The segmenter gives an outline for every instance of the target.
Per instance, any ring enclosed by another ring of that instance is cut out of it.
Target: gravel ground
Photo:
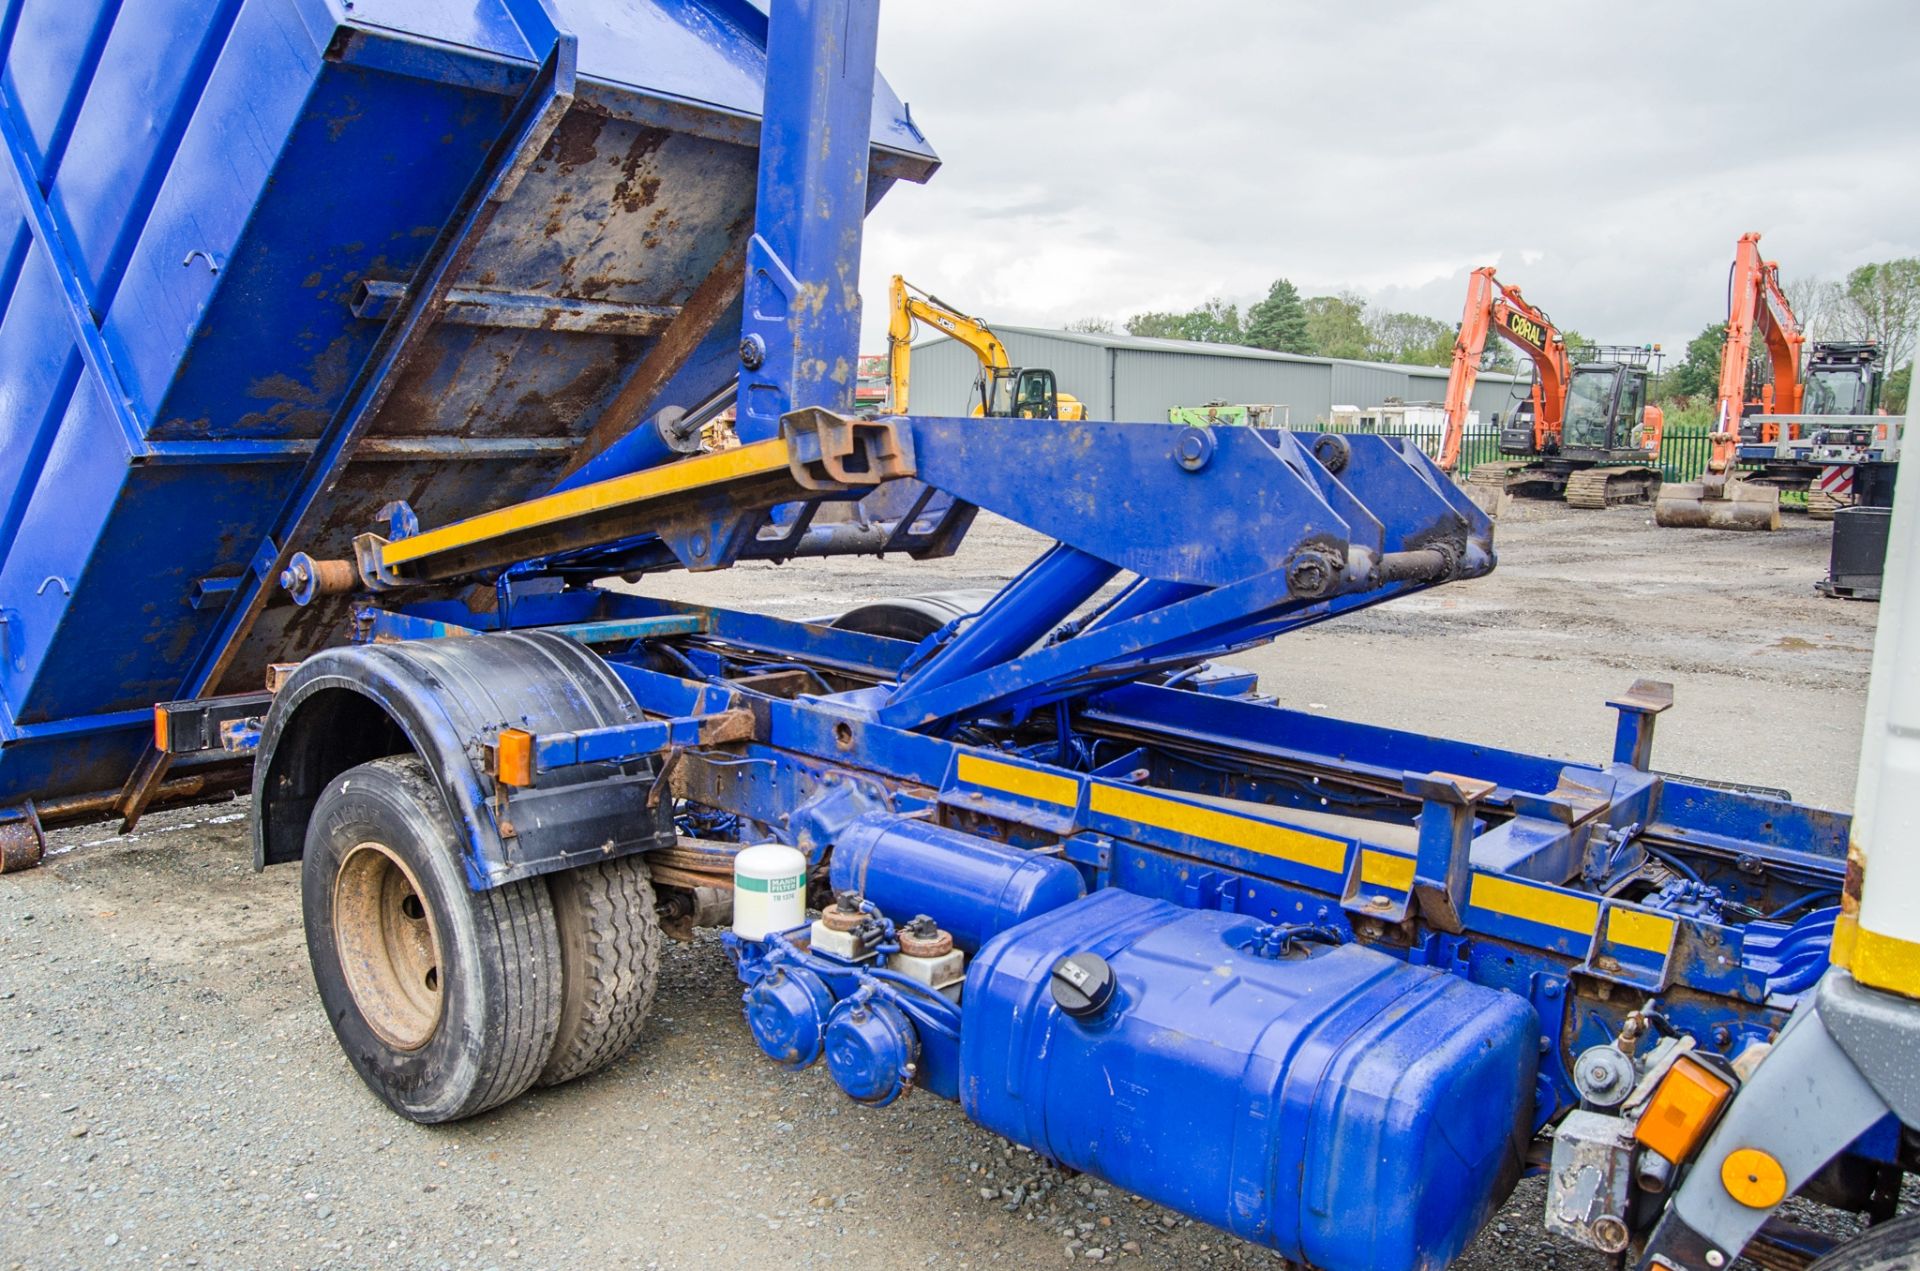
[[[851,1105],[819,1070],[792,1077],[759,1060],[739,1023],[737,986],[713,937],[668,949],[656,1018],[640,1048],[606,1073],[455,1126],[425,1129],[395,1119],[362,1088],[337,1048],[313,995],[299,923],[296,870],[251,871],[241,803],[153,815],[126,839],[98,826],[61,830],[46,868],[0,880],[0,1267],[171,1265],[218,1267],[719,1266],[762,1264],[961,1267],[1115,1261],[1155,1268],[1278,1264],[1272,1255],[1085,1178],[1066,1178],[924,1095],[877,1113]],[[1283,701],[1365,720],[1590,759],[1607,755],[1613,720],[1603,701],[1641,675],[1675,681],[1680,704],[1662,720],[1655,762],[1666,768],[1785,787],[1816,803],[1849,806],[1875,607],[1816,599],[1827,529],[1795,521],[1771,537],[1652,530],[1645,512],[1576,513],[1525,507],[1501,527],[1502,566],[1491,578],[1409,599],[1241,657]],[[984,520],[959,557],[938,563],[811,562],[670,579],[656,591],[800,616],[876,595],[997,584],[1034,554],[1038,541],[1006,523]],[[1543,1235],[1538,1183],[1526,1183],[1464,1258],[1466,1268],[1600,1268],[1607,1261]]]

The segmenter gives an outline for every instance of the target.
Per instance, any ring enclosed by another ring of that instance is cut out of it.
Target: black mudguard
[[[309,816],[321,792],[339,773],[371,759],[412,751],[426,761],[461,836],[467,879],[476,890],[543,873],[669,845],[674,841],[670,798],[647,805],[659,768],[653,758],[617,765],[587,765],[543,776],[536,788],[510,790],[503,811],[485,757],[500,729],[513,726],[538,735],[636,722],[643,716],[630,691],[601,659],[563,635],[536,631],[346,647],[323,651],[301,664],[280,689],[265,720],[255,766],[253,828],[256,867],[301,859]]]

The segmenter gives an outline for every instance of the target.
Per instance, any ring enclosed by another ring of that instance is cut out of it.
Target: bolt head
[[[1616,1253],[1626,1248],[1629,1241],[1629,1233],[1625,1224],[1620,1218],[1610,1215],[1603,1215],[1593,1221],[1591,1232],[1600,1248],[1605,1252]],[[1708,1260],[1712,1261],[1711,1253]]]
[[[748,370],[757,370],[765,363],[767,349],[764,339],[757,334],[749,334],[742,339],[739,349],[740,360]]]
[[[1290,590],[1294,595],[1306,598],[1317,598],[1325,593],[1332,584],[1334,573],[1332,562],[1318,551],[1304,551],[1297,555],[1288,567],[1288,582]]]
[[[1206,467],[1210,461],[1215,447],[1213,436],[1206,429],[1188,427],[1177,437],[1174,449],[1174,459],[1179,466],[1188,471],[1199,471]]]

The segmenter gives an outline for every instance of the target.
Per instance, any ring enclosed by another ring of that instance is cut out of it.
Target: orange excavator
[[[1656,506],[1656,523],[1663,527],[1774,530],[1780,524],[1779,489],[1741,479],[1736,473],[1743,417],[1748,413],[1749,366],[1757,333],[1763,344],[1773,372],[1759,405],[1797,414],[1801,402],[1800,355],[1804,339],[1779,279],[1778,264],[1761,259],[1758,233],[1746,233],[1739,239],[1729,286],[1727,336],[1723,347],[1711,454],[1700,482],[1677,483],[1664,490]]]
[[[1831,512],[1832,499],[1813,485],[1843,470],[1848,481],[1885,489],[1885,499],[1867,498],[1864,502],[1890,502],[1892,464],[1897,461],[1903,421],[1875,415],[1880,378],[1879,351],[1868,342],[1814,342],[1803,371],[1804,337],[1780,281],[1778,263],[1761,257],[1758,232],[1740,237],[1730,277],[1727,334],[1722,353],[1711,455],[1701,481],[1666,486],[1656,505],[1656,523],[1667,527],[1759,530],[1779,528],[1781,489],[1809,490],[1809,506]],[[1751,368],[1756,352],[1763,350],[1766,375],[1756,380]]]
[[[1498,334],[1531,359],[1535,372],[1530,394],[1500,430],[1500,450],[1518,460],[1477,464],[1468,477],[1469,485],[1534,498],[1564,498],[1574,506],[1599,508],[1614,504],[1648,502],[1660,487],[1660,472],[1650,461],[1658,452],[1664,415],[1646,400],[1659,346],[1581,346],[1571,349],[1544,311],[1526,300],[1518,287],[1501,282],[1492,266],[1473,270],[1454,352],[1446,400],[1447,427],[1439,463],[1450,472],[1458,465],[1470,400],[1490,331]]]

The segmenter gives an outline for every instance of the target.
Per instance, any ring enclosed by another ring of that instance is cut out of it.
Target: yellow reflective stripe
[[[1920,997],[1920,943],[1880,933],[1863,926],[1857,926],[1848,966],[1855,979],[1861,984],[1910,997]]]
[[[1487,874],[1475,874],[1472,880],[1469,896],[1470,906],[1511,917],[1590,935],[1598,921],[1599,905],[1597,901]]]
[[[1843,911],[1836,919],[1830,951],[1830,961],[1835,966],[1850,969],[1853,950],[1857,941],[1858,931],[1857,915],[1851,907],[1843,907]],[[1843,899],[1843,906],[1850,906],[1850,902]]]
[[[1333,873],[1344,871],[1346,846],[1342,841],[1141,792],[1123,787],[1094,785],[1091,797],[1092,811],[1270,856]]]
[[[1670,951],[1674,938],[1676,924],[1672,918],[1628,909],[1614,908],[1609,910],[1606,940],[1612,943],[1663,955]]]
[[[1074,778],[1006,764],[970,755],[961,755],[957,762],[957,775],[961,782],[1068,808],[1077,807],[1080,786]]]
[[[454,548],[599,511],[741,477],[763,475],[788,468],[788,449],[785,440],[775,439],[701,455],[516,504],[390,543],[382,548],[382,562],[389,567]]]
[[[1369,849],[1363,849],[1360,874],[1362,883],[1404,891],[1411,890],[1415,874],[1415,858]]]

